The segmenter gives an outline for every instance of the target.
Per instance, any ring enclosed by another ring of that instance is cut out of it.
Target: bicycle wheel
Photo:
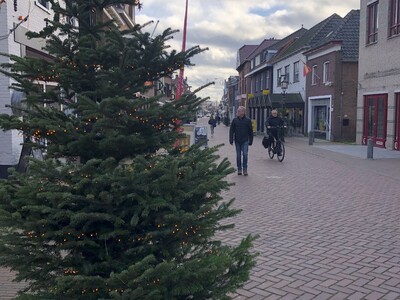
[[[282,162],[285,156],[285,148],[284,143],[280,142],[277,148],[278,148],[277,157],[280,162]]]
[[[272,143],[268,149],[268,154],[271,160],[272,159],[274,158],[274,155],[275,143]]]

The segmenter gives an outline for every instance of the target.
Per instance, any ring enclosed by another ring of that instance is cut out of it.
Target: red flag
[[[311,67],[307,66],[304,62],[303,72],[303,76],[305,76],[312,71]]]

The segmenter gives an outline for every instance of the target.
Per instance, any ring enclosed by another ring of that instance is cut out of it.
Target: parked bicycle
[[[284,129],[287,126],[275,126],[277,127],[268,126],[267,129],[271,129],[276,128],[277,135],[277,139],[273,134],[269,135],[272,136],[273,140],[268,148],[268,154],[271,159],[273,159],[276,153],[278,161],[282,162],[284,160],[285,154],[285,146],[282,137]]]

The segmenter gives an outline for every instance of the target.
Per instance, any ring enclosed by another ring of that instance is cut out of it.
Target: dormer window
[[[265,62],[267,57],[268,51],[265,51],[262,53],[262,57],[261,61],[262,63]]]

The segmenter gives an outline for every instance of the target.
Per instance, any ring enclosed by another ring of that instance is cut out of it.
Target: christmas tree
[[[191,64],[190,58],[205,50],[195,46],[183,52],[169,51],[166,43],[176,32],[170,29],[153,38],[139,25],[124,31],[119,30],[110,22],[103,22],[102,11],[109,5],[133,3],[127,0],[67,1],[63,8],[54,0],[50,0],[55,16],[40,33],[30,33],[32,38],[47,38],[47,49],[53,60],[10,56],[10,63],[1,65],[1,72],[15,80],[12,89],[24,92],[26,99],[24,107],[18,107],[23,117],[0,115],[0,127],[4,130],[17,129],[24,134],[26,146],[44,151],[44,160],[30,159],[27,171],[22,173],[11,170],[9,178],[0,182],[0,265],[17,271],[16,280],[29,282],[27,288],[19,294],[19,299],[224,299],[247,280],[256,255],[251,252],[253,236],[249,235],[237,245],[224,245],[217,238],[218,232],[234,227],[227,219],[239,213],[232,205],[233,200],[224,201],[220,193],[230,187],[225,177],[234,170],[226,159],[220,159],[215,148],[203,149],[195,145],[183,152],[174,142],[181,136],[180,122],[190,117],[203,100],[192,93],[186,93],[179,100],[160,104],[158,97],[144,98],[134,96],[147,91],[147,84]],[[37,81],[56,83],[57,88],[44,91]],[[78,29],[64,20],[72,17],[79,21]]]

